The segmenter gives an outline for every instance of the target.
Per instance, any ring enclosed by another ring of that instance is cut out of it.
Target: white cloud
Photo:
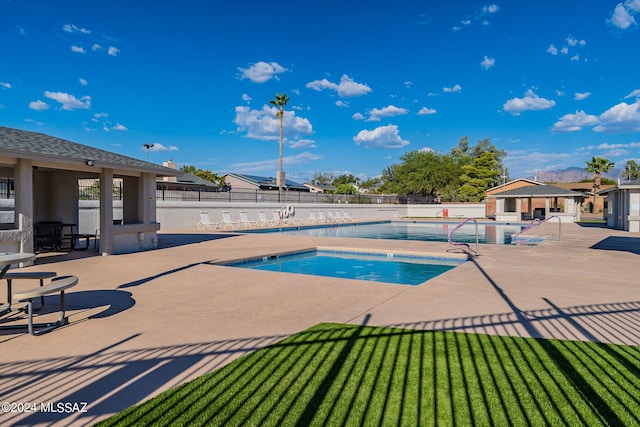
[[[482,60],[480,64],[484,70],[488,70],[494,67],[495,65],[495,58],[491,58],[487,56],[484,56],[483,62]]]
[[[636,25],[637,24],[634,18],[630,13],[628,9],[620,2],[615,8],[610,19],[607,21],[616,27],[624,30],[628,28],[632,25]],[[636,11],[637,1],[632,2],[627,2],[631,5],[631,10]]]
[[[236,116],[234,121],[238,127],[237,130],[248,138],[263,140],[275,140],[279,139],[280,120],[276,115],[279,109],[265,105],[261,110],[253,110],[248,107],[240,106],[236,106]],[[283,133],[284,137],[291,139],[297,138],[301,135],[308,135],[313,133],[312,126],[308,119],[296,116],[294,111],[290,111],[284,110]]]
[[[626,0],[625,2],[625,6],[626,8],[635,12],[640,12],[640,0]]]
[[[289,70],[274,62],[269,63],[261,61],[252,65],[246,69],[238,67],[241,72],[241,79],[248,79],[255,83],[263,83],[273,78],[279,78],[276,76]]]
[[[587,114],[583,111],[576,111],[576,114],[567,114],[561,117],[558,122],[555,123],[552,129],[553,132],[573,132],[581,130],[584,126],[593,126],[598,124],[600,122],[596,116]]]
[[[39,100],[28,103],[29,104],[29,108],[36,111],[43,111],[49,109],[50,107],[46,102]]]
[[[128,129],[123,125],[119,123],[116,123],[111,129],[119,131],[127,131]]]
[[[584,46],[586,45],[586,41],[583,39],[581,39],[579,40],[570,35],[565,39],[570,47],[573,47],[577,45]]]
[[[62,109],[66,110],[83,109],[89,109],[91,105],[91,100],[90,96],[85,96],[79,99],[73,95],[62,92],[55,92],[45,91],[44,94],[45,97],[52,99],[62,104]]]
[[[279,158],[273,158],[275,159],[252,162],[242,162],[229,165],[230,169],[238,172],[242,172],[246,173],[251,172],[255,172],[267,170],[277,170],[279,166]],[[283,157],[283,166],[291,166],[301,164],[306,164],[315,160],[321,159],[321,156],[310,152],[306,152],[291,156],[287,156]]]
[[[82,53],[82,54],[86,53],[85,49],[79,46],[72,45],[70,49],[71,49],[72,52],[77,53]]]
[[[427,115],[436,114],[437,112],[437,110],[430,108],[426,107],[422,107],[418,112],[417,115]]]
[[[411,88],[409,87],[413,86],[413,82],[409,81],[405,81],[404,84],[407,88]]]
[[[483,12],[486,13],[493,14],[497,12],[498,12],[499,8],[500,7],[495,4],[491,4],[483,7]]]
[[[444,87],[443,90],[446,93],[457,93],[461,91],[462,89],[462,87],[458,84],[454,85],[456,86],[450,87]]]
[[[358,112],[354,114],[353,113],[352,118],[355,120],[363,120],[366,118],[360,113]]]
[[[586,99],[591,96],[591,92],[585,92],[581,93],[575,93],[574,96],[574,100],[579,101]]]
[[[149,151],[159,152],[166,151],[178,151],[177,147],[172,145],[170,146],[166,146],[160,143],[152,143],[153,147],[150,148]],[[143,149],[146,151],[146,149],[142,148]]]
[[[357,145],[363,144],[367,148],[400,148],[409,144],[409,141],[403,140],[399,134],[398,126],[392,124],[384,126],[378,127],[372,131],[368,130],[362,130],[353,138]]]
[[[64,24],[62,28],[64,32],[75,33],[90,34],[91,32],[90,30],[83,28],[77,27],[76,25],[70,24]]]
[[[117,56],[120,51],[118,48],[111,46],[110,46],[107,51],[108,55],[111,56]]]
[[[242,95],[242,100],[246,102],[250,102],[252,99],[249,95],[245,93],[245,94]]]
[[[594,131],[599,132],[625,133],[630,132],[636,132],[640,131],[640,99],[631,105],[624,102],[617,104],[606,111],[599,116],[600,124],[594,128]]]
[[[87,80],[82,78],[79,78],[79,81],[80,85],[85,86],[89,85],[88,84]]]
[[[355,82],[352,78],[345,74],[341,78],[338,84],[325,79],[312,81],[306,84],[307,88],[319,91],[326,89],[336,91],[340,97],[351,97],[365,95],[373,90],[368,85]]]
[[[429,153],[433,153],[437,152],[433,149],[429,147],[424,147],[418,150],[420,152]]]
[[[547,50],[547,52],[553,55],[557,55],[558,53],[558,49],[553,45],[555,44],[551,44]]]
[[[575,55],[571,57],[571,61],[572,61],[576,62],[580,60],[580,56],[579,54],[575,54]]]
[[[335,104],[336,106],[342,108],[349,108],[349,103],[342,100],[339,100],[335,102]]]
[[[397,107],[393,105],[389,105],[381,109],[373,108],[369,113],[369,117],[366,121],[380,121],[382,117],[389,117],[409,114],[407,109]]]
[[[12,88],[12,85],[9,83],[3,82],[0,82],[0,86],[6,88],[4,89],[8,89]]]
[[[525,111],[536,111],[549,109],[555,106],[555,101],[542,98],[535,94],[532,89],[530,89],[525,92],[525,96],[522,98],[513,98],[507,101],[503,106],[504,110],[514,115],[519,115]]]
[[[93,44],[91,49],[94,51],[100,50],[104,49],[98,44]]]
[[[315,140],[300,138],[302,139],[297,139],[289,141],[287,141],[286,145],[291,148],[293,149],[306,148],[315,148],[316,146],[316,142]]]
[[[633,90],[631,93],[624,97],[624,99],[633,98],[633,97],[638,98],[640,98],[640,89],[635,89],[637,90]]]

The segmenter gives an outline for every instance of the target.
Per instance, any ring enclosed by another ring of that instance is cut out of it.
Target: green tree
[[[586,165],[585,169],[587,172],[594,173],[594,178],[593,191],[594,197],[596,192],[600,189],[601,183],[602,173],[608,172],[615,167],[615,163],[608,159],[601,157],[592,157],[591,161],[585,161]]]
[[[313,178],[312,177],[312,182],[317,184],[328,185],[332,184],[335,179],[335,175],[333,173],[329,172],[323,173],[315,172]]]
[[[360,184],[361,188],[368,191],[368,192],[375,193],[380,193],[381,187],[383,182],[381,177],[376,177],[372,178],[369,178],[365,180]]]
[[[357,194],[357,190],[352,184],[348,183],[343,183],[336,186],[335,194]]]
[[[622,173],[622,177],[627,181],[634,181],[640,177],[640,165],[634,160],[628,160],[626,164]]]
[[[494,184],[499,177],[500,173],[497,160],[494,153],[490,151],[486,151],[478,157],[473,159],[471,165],[465,165],[461,167],[463,173],[460,178],[462,185],[458,191],[458,197],[460,201],[467,202],[478,202],[482,200],[491,184]]]
[[[184,165],[179,169],[183,172],[191,174],[203,179],[214,183],[220,186],[225,186],[226,184],[224,177],[220,176],[212,171],[198,168],[192,165]]]
[[[284,108],[288,102],[289,98],[286,93],[280,94],[276,92],[276,99],[268,101],[279,109],[276,114],[280,121],[279,153],[279,170],[277,180],[279,191],[282,191],[285,180],[285,174],[283,170],[283,130]]]
[[[333,180],[332,184],[337,187],[338,185],[345,184],[359,184],[360,179],[351,174],[342,174],[337,177]]]
[[[459,183],[460,169],[454,158],[449,155],[443,155],[432,151],[428,152],[422,151],[414,151],[404,154],[401,158],[401,163],[391,165],[384,170],[382,178],[383,182],[382,188],[386,191],[398,194],[428,196],[435,198],[442,196],[449,198],[455,193],[455,189]]]

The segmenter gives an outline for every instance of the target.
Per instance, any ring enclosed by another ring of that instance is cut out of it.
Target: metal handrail
[[[479,240],[478,223],[475,218],[467,218],[451,230],[448,233],[448,241],[450,245],[457,246],[466,246],[469,251],[473,252],[477,255],[479,255]],[[454,242],[452,239],[453,234],[458,230],[464,225],[472,220],[475,224],[476,243],[476,247],[475,251],[471,248],[469,244],[465,242]]]
[[[560,241],[562,240],[561,223],[562,225],[561,217],[553,215],[543,220],[536,218],[523,229],[513,235],[512,239],[516,244],[527,239],[520,237],[520,234],[537,227],[554,218],[558,219],[558,226],[559,224],[558,233],[558,240]]]

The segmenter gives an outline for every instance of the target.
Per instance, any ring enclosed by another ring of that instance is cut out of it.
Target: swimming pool
[[[466,260],[459,258],[442,258],[397,254],[382,254],[366,252],[350,252],[327,250],[312,250],[293,254],[277,255],[222,264],[229,266],[262,270],[340,278],[363,280],[409,285],[418,285],[462,264]]]
[[[299,235],[319,237],[370,238],[379,239],[412,240],[425,241],[435,241],[446,242],[449,231],[457,226],[460,222],[425,222],[392,221],[384,222],[357,224],[335,224],[315,226],[304,226],[293,228],[283,228],[257,231],[275,233],[286,235]],[[502,224],[494,224],[478,223],[479,243],[490,244],[510,244],[512,235],[522,229],[522,225]],[[454,235],[453,240],[457,242],[475,243],[475,224],[469,223],[461,227]]]

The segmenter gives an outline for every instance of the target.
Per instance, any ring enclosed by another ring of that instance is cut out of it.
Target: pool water
[[[275,256],[227,264],[229,266],[248,268],[260,270],[304,274],[329,277],[363,280],[409,285],[418,285],[462,264],[464,260],[453,258],[436,258],[389,254],[377,254],[316,250],[289,255]]]
[[[459,223],[435,222],[422,222],[390,221],[392,222],[370,223],[351,225],[344,224],[302,227],[296,228],[283,228],[270,231],[272,232],[287,235],[298,235],[322,237],[367,238],[405,240],[432,241],[447,242],[449,231],[456,227]],[[522,229],[522,225],[498,224],[490,224],[478,223],[479,243],[488,244],[511,244],[511,236]],[[455,242],[476,243],[475,224],[469,223],[461,227],[452,237]],[[271,232],[268,230],[261,230],[261,232]]]

